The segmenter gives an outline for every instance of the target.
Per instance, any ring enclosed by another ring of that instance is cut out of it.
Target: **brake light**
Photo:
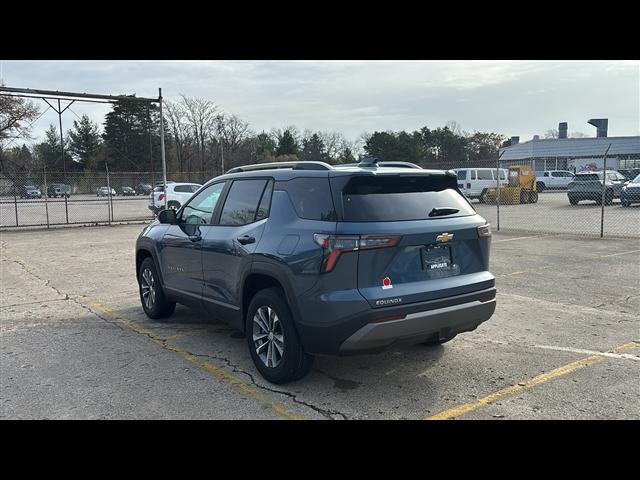
[[[160,201],[164,200],[165,196],[165,194],[164,193],[160,193],[158,199]]]
[[[486,224],[477,228],[478,237],[490,237],[491,235],[490,225]]]
[[[323,248],[323,259],[321,272],[330,272],[335,266],[341,254],[361,250],[387,248],[395,246],[399,241],[401,237],[397,235],[338,235],[322,234],[316,233],[314,236],[314,242]]]

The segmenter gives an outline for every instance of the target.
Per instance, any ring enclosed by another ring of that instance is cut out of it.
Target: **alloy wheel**
[[[270,368],[274,368],[278,366],[282,360],[284,352],[284,337],[281,324],[275,310],[267,306],[261,306],[257,310],[253,318],[253,340],[255,350],[258,356],[265,365]]]
[[[143,300],[144,304],[148,310],[152,309],[155,303],[156,293],[155,280],[152,273],[149,269],[145,269],[142,273],[141,278],[141,287]]]

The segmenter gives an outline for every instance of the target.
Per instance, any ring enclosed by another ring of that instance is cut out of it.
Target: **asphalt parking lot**
[[[70,228],[33,232],[1,232],[0,399],[2,418],[180,418],[269,419],[292,418],[319,419],[640,419],[640,240],[587,238],[538,234],[494,233],[491,263],[497,279],[498,305],[494,317],[473,332],[463,334],[441,347],[410,346],[376,355],[337,358],[319,357],[309,377],[282,387],[266,383],[255,370],[243,338],[223,324],[180,305],[173,317],[164,321],[148,320],[140,307],[134,269],[134,244],[142,225],[87,228]]]

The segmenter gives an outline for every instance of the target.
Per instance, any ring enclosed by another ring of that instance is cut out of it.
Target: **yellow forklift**
[[[535,173],[530,166],[513,166],[508,168],[508,186],[500,186],[500,204],[510,205],[517,204],[537,203],[538,196]],[[497,202],[498,188],[494,187],[485,190],[482,195],[482,199],[484,203],[494,204]]]

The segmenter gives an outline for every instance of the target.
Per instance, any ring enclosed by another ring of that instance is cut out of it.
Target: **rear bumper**
[[[302,311],[312,308],[316,321],[311,321],[297,314],[297,329],[305,351],[312,354],[329,355],[347,355],[379,352],[401,343],[419,343],[439,332],[445,336],[472,330],[491,317],[495,310],[495,282],[492,278],[477,290],[452,296],[438,298],[423,302],[378,308],[372,308],[364,298],[350,302],[345,299],[325,305],[321,302],[310,304]],[[336,313],[346,311],[346,306],[351,304],[351,314],[340,316]],[[403,317],[396,320],[384,320],[392,317]],[[331,321],[324,323],[318,320],[323,318]],[[335,303],[343,304],[332,308]]]
[[[496,298],[486,302],[474,301],[437,309],[409,314],[405,318],[377,323],[369,323],[358,330],[343,342],[340,348],[340,353],[359,353],[380,351],[400,343],[419,343],[426,340],[438,332],[443,337],[475,329],[478,325],[487,320],[493,315],[496,307]]]

